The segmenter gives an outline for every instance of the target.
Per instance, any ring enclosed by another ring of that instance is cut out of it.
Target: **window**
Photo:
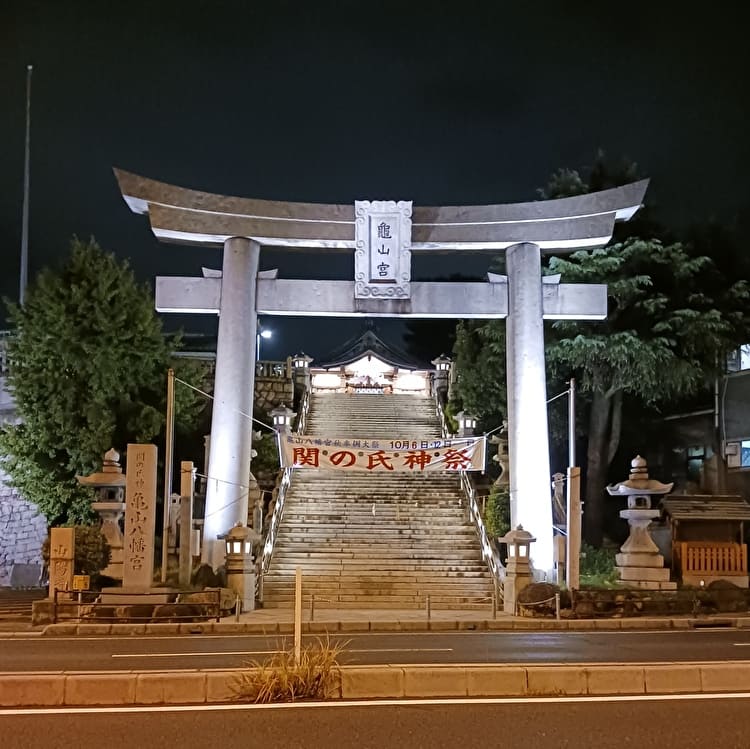
[[[745,344],[740,347],[730,352],[727,357],[727,372],[735,372],[750,369],[750,344]]]

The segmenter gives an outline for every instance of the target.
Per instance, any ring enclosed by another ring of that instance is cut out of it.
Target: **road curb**
[[[334,692],[333,699],[508,697],[659,695],[750,692],[750,660],[727,663],[606,664],[518,665],[345,666],[340,669],[340,678]],[[164,704],[170,705],[238,702],[234,686],[243,670],[231,670],[199,670],[156,672],[151,671],[8,673],[0,674],[0,707],[125,706]]]
[[[606,631],[629,630],[673,630],[716,627],[750,629],[750,616],[722,617],[690,618],[643,618],[561,620],[526,618],[459,620],[442,619],[422,620],[351,620],[302,622],[303,634],[381,632],[405,632],[498,631]],[[288,635],[293,633],[292,622],[257,621],[139,624],[92,624],[62,623],[46,625],[39,635],[44,636],[96,636],[119,635],[239,634]],[[28,633],[19,634],[7,633],[3,636],[28,636]]]

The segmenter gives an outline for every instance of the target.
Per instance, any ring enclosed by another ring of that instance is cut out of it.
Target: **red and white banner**
[[[485,437],[438,439],[338,439],[299,435],[280,435],[282,467],[381,472],[476,471],[485,470]]]

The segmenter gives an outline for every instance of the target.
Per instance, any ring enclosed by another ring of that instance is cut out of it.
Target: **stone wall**
[[[47,525],[46,518],[38,512],[35,506],[21,498],[17,492],[5,483],[5,477],[0,472],[0,587],[10,586],[10,577],[13,564],[42,564],[41,547],[47,535]]]
[[[258,377],[256,374],[255,383],[255,397],[254,408],[259,409],[266,414],[275,407],[283,403],[288,407],[292,408],[294,400],[294,387],[292,379],[273,377]]]

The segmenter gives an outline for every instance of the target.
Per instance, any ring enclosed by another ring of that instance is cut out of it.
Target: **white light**
[[[268,329],[264,329],[260,331],[260,336],[265,339],[269,339],[273,336],[273,332]]]

